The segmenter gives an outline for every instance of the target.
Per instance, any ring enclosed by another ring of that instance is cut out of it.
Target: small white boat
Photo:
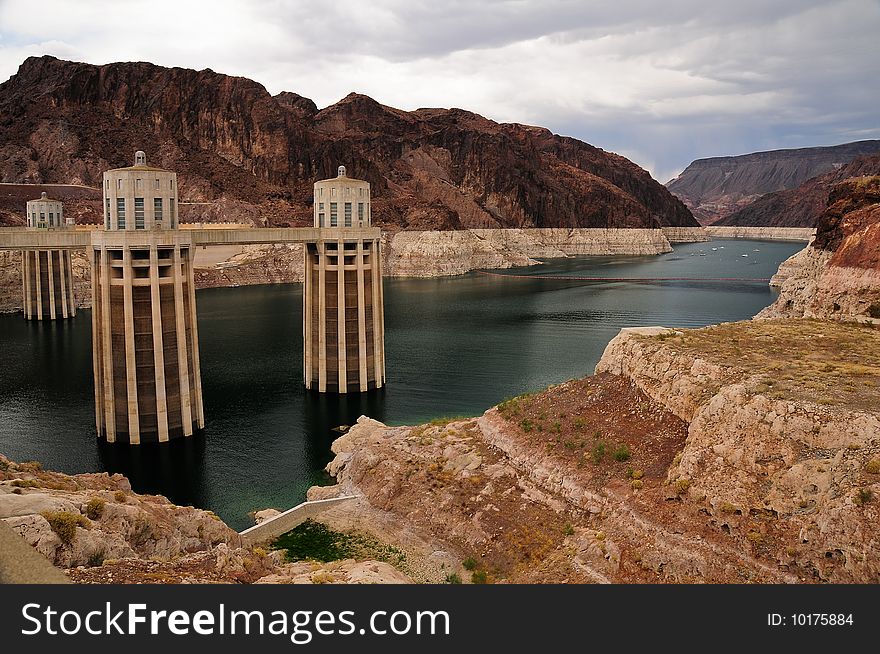
[[[747,257],[750,255],[746,254],[741,254],[741,257]]]

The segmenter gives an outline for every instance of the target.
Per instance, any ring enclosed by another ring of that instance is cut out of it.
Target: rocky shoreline
[[[876,583],[880,578],[880,535],[874,498],[880,489],[880,418],[872,385],[849,399],[811,389],[806,375],[775,387],[766,372],[787,364],[774,353],[798,332],[812,332],[833,340],[859,339],[875,357],[880,343],[874,329],[835,323],[760,322],[678,332],[657,328],[625,330],[609,344],[593,378],[573,381],[499,405],[478,418],[410,427],[388,427],[364,417],[332,446],[336,457],[328,467],[339,486],[312,490],[310,497],[360,493],[362,501],[333,510],[326,519],[336,527],[380,525],[381,536],[392,539],[413,530],[442,550],[478,561],[491,579],[515,582],[645,582]],[[732,350],[729,358],[713,359],[712,346],[720,337],[756,343],[758,355],[743,363]],[[826,365],[847,365],[828,343]],[[880,371],[872,357],[864,382],[874,384]]]
[[[0,518],[77,582],[220,581],[239,583],[308,583],[368,581],[574,583],[877,583],[880,574],[880,333],[868,326],[842,322],[781,319],[740,322],[692,330],[624,329],[606,348],[595,375],[508,400],[475,418],[438,419],[426,425],[391,427],[365,417],[332,444],[334,458],[327,467],[338,483],[309,490],[310,501],[343,495],[360,497],[325,510],[317,519],[335,531],[366,534],[400,553],[399,561],[352,560],[328,563],[286,563],[280,554],[241,545],[240,537],[210,512],[173,505],[163,497],[136,495],[120,475],[94,474],[68,476],[0,458]],[[801,357],[808,343],[812,356]]]

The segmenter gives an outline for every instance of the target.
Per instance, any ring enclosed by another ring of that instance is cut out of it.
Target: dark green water
[[[653,257],[600,257],[553,260],[542,266],[498,272],[527,276],[506,278],[475,273],[452,278],[385,281],[387,388],[366,395],[326,396],[305,392],[302,385],[301,287],[297,285],[204,290],[197,293],[206,425],[204,436],[163,445],[133,447],[101,445],[94,436],[90,313],[84,310],[72,322],[55,324],[26,323],[19,315],[0,315],[0,451],[15,460],[40,460],[45,467],[72,473],[105,470],[128,475],[136,491],[165,494],[175,502],[213,509],[234,528],[249,526],[248,511],[273,506],[285,509],[302,500],[308,486],[323,481],[334,426],[351,423],[362,413],[393,424],[411,424],[446,415],[476,415],[506,397],[591,373],[607,342],[624,326],[659,325],[690,327],[749,318],[774,299],[766,282],[599,282],[547,279],[540,276],[769,278],[783,260],[801,248],[803,244],[731,240],[676,246],[674,253]]]

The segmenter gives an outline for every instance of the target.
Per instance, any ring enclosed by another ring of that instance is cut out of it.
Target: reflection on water
[[[553,275],[621,277],[715,277],[766,278],[803,244],[741,241],[677,245],[675,252],[655,257],[602,257],[556,260],[510,273],[527,277],[495,277],[476,273],[452,278],[385,280],[387,387],[370,393],[338,396],[306,392],[302,384],[301,287],[297,285],[204,290],[198,293],[199,321],[206,427],[203,435],[162,445],[122,446],[100,444],[94,435],[90,313],[86,310],[67,323],[29,323],[14,314],[0,317],[0,452],[19,460],[38,459],[48,468],[71,472],[107,470],[129,476],[135,491],[164,494],[175,502],[213,509],[235,528],[249,526],[248,511],[273,506],[284,509],[302,500],[308,486],[329,481],[323,469],[330,458],[330,443],[339,434],[333,429],[365,415],[393,424],[417,423],[442,415],[475,415],[504,398],[591,372],[607,343],[622,326],[659,325],[693,327],[750,317],[774,299],[766,283],[689,281],[645,283],[547,279]]]

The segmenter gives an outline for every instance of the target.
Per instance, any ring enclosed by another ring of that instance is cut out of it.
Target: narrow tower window
[[[344,207],[344,227],[352,227],[352,202],[345,202]]]
[[[117,198],[117,229],[121,229],[121,230],[126,228],[125,215],[125,198]]]
[[[163,219],[163,203],[162,198],[154,198],[154,220],[157,222],[161,222]]]
[[[145,223],[144,198],[135,198],[134,201],[135,225],[135,229],[145,229]]]
[[[330,202],[330,227],[337,227],[338,222],[337,211],[337,202]]]

